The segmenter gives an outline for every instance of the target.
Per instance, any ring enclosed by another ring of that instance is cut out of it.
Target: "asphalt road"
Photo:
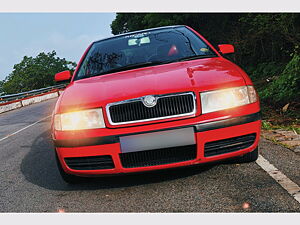
[[[50,117],[46,118],[52,112],[56,99],[53,99],[16,110],[0,114],[0,212],[55,212],[59,211],[72,212],[300,212],[300,204],[256,163],[240,164],[222,164],[178,169],[170,171],[116,177],[100,178],[94,179],[85,184],[75,185],[68,185],[61,178],[55,163],[53,146],[50,137]],[[276,167],[295,183],[300,185],[300,155],[285,148],[262,139],[260,145],[261,155]]]

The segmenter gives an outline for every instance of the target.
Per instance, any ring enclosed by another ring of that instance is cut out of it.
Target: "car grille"
[[[114,164],[111,156],[107,155],[105,155],[103,156],[81,157],[76,157],[64,158],[65,161],[67,165],[70,169],[79,170],[93,170],[108,169],[112,169],[114,168]]]
[[[123,167],[125,168],[144,167],[160,165],[173,163],[187,161],[192,160],[196,158],[197,152],[196,145],[187,145],[189,146],[184,146],[167,148],[154,150],[140,151],[139,152],[121,153],[120,156],[121,162]]]
[[[232,138],[226,139],[210,142],[205,143],[204,150],[204,156],[207,157],[222,154],[236,151],[247,148],[254,144],[256,138],[256,134],[247,134],[249,135],[245,135]]]
[[[109,117],[110,123],[113,125],[124,124],[128,123],[141,122],[155,120],[169,118],[182,116],[193,115],[195,112],[195,97],[192,91],[188,93],[184,93],[164,95],[159,95],[155,96],[157,99],[157,104],[153,107],[147,107],[143,104],[142,100],[143,98],[132,99],[127,101],[113,103],[108,105],[107,110]]]

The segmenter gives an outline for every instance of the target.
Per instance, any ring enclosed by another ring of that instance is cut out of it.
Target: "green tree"
[[[246,65],[255,64],[258,62],[283,62],[287,63],[290,59],[290,54],[292,53],[296,46],[300,44],[300,14],[290,13],[250,13],[243,15],[240,19],[240,28],[242,33],[242,37],[239,43],[244,60],[243,64]]]
[[[64,58],[60,58],[56,56],[56,52],[53,51],[48,53],[41,53],[34,57],[30,57],[24,56],[23,60],[18,64],[14,65],[12,73],[7,76],[2,86],[4,92],[7,94],[22,92],[45,87],[50,86],[55,84],[54,79],[54,75],[59,72],[66,70],[74,70],[76,66],[76,63],[68,61]]]
[[[4,93],[3,89],[3,85],[4,81],[0,81],[0,96]]]
[[[113,35],[114,34],[118,34],[136,30],[143,28],[145,26],[142,21],[144,17],[147,14],[141,13],[117,13],[116,19],[112,22],[111,27]]]
[[[287,103],[295,101],[299,102],[300,96],[300,89],[299,91],[300,83],[300,56],[296,53],[294,53],[292,58],[288,64],[286,66],[281,74],[268,86],[261,92],[261,98],[267,101],[273,102],[276,103]]]

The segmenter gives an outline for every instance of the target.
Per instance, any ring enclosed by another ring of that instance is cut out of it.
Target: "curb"
[[[261,132],[261,136],[265,138],[283,146],[291,150],[296,153],[300,153],[300,135],[295,133],[292,131],[285,130],[281,129],[276,129],[278,130],[262,130]]]
[[[26,106],[36,103],[48,100],[54,98],[59,97],[57,96],[61,95],[62,91],[58,90],[57,90],[49,92],[38,95],[29,97],[26,98],[13,101],[0,104],[0,114],[6,112],[10,111]]]

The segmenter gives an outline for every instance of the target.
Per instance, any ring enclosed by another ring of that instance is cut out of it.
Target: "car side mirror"
[[[60,72],[56,74],[55,75],[55,81],[57,82],[66,81],[70,80],[72,76],[70,71],[62,71],[64,72]]]
[[[219,50],[222,54],[227,54],[234,53],[234,46],[230,44],[220,44],[219,46],[218,44]]]

